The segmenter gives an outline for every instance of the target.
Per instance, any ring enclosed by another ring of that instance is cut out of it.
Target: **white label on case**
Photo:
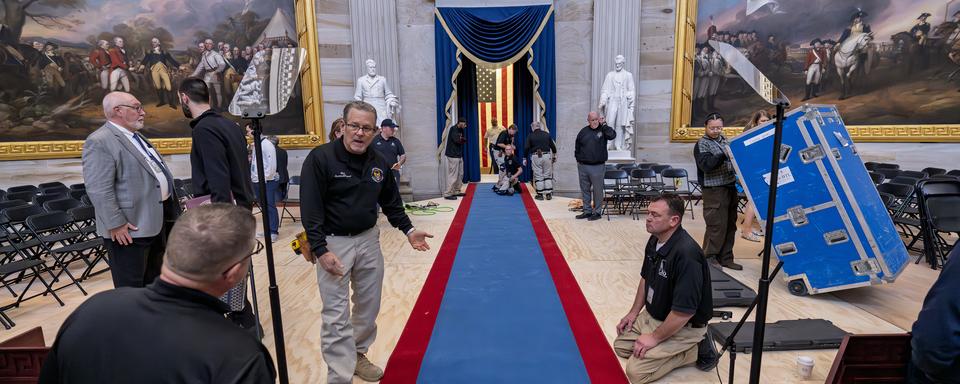
[[[744,141],[744,146],[746,147],[766,138],[773,136],[775,132],[775,129],[770,129],[765,132]]]
[[[779,169],[778,183],[778,187],[786,185],[795,181],[791,171],[790,171],[789,167],[784,167]],[[770,173],[765,173],[763,177],[766,184],[770,185]]]

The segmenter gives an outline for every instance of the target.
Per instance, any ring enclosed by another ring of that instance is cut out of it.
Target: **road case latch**
[[[798,250],[794,242],[789,242],[785,243],[779,244],[775,247],[779,256],[786,256],[796,254]]]
[[[808,164],[822,159],[825,155],[823,147],[819,145],[815,145],[800,151],[800,155],[801,159],[804,164]]]
[[[836,160],[841,160],[842,158],[840,151],[838,148],[831,148],[831,151]]]
[[[782,144],[781,147],[779,155],[779,159],[781,163],[786,163],[792,151],[792,147],[786,144]]]
[[[788,213],[790,220],[795,227],[798,227],[809,223],[805,210],[802,206],[797,206],[788,209]]]
[[[849,238],[846,231],[841,229],[839,230],[828,232],[824,234],[824,238],[828,246],[829,245],[834,245],[843,243],[848,242]]]
[[[876,274],[880,272],[880,268],[879,264],[876,259],[870,258],[864,260],[859,260],[851,262],[851,266],[855,275],[860,276],[871,275]]]

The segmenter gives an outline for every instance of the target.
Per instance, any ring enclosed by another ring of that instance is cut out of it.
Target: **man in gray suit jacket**
[[[167,232],[179,213],[179,205],[175,192],[172,175],[160,155],[138,131],[143,128],[145,113],[140,102],[133,95],[122,92],[112,92],[103,98],[103,107],[107,123],[89,135],[84,143],[82,155],[83,174],[87,193],[95,209],[97,233],[103,237],[111,265],[114,286],[118,288],[125,286],[142,287],[149,284],[160,274]]]

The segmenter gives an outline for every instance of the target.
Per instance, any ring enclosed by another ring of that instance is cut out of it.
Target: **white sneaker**
[[[262,232],[257,232],[256,234],[256,238],[264,238],[264,233]]]
[[[271,234],[271,240],[274,244],[275,243],[277,242],[279,237],[278,234]]]

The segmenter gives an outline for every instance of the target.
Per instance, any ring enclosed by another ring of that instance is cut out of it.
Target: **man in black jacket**
[[[465,118],[459,117],[457,125],[450,127],[447,138],[445,152],[445,156],[447,161],[446,188],[443,192],[444,198],[448,200],[455,200],[459,197],[465,194],[461,192],[463,173],[463,161],[464,143],[466,143],[465,129],[467,125]]]
[[[318,285],[323,305],[321,335],[322,354],[328,368],[328,383],[350,382],[355,374],[365,381],[378,381],[384,373],[364,355],[376,337],[376,319],[379,312],[385,263],[380,248],[377,205],[381,208],[391,225],[403,231],[414,249],[422,251],[429,249],[426,239],[433,235],[415,229],[405,211],[400,197],[398,184],[390,168],[395,163],[369,147],[377,134],[376,111],[371,104],[354,100],[344,107],[344,134],[341,138],[313,149],[304,161],[301,173],[301,212],[310,252],[316,257]]]
[[[608,158],[607,146],[608,142],[616,138],[616,131],[605,123],[605,119],[596,112],[590,112],[587,118],[588,124],[578,134],[575,144],[575,157],[578,164],[578,172],[583,205],[583,213],[575,217],[579,219],[587,219],[591,221],[598,220],[601,216],[601,210],[604,193],[604,165]]]
[[[540,200],[551,200],[553,188],[553,165],[556,161],[556,146],[550,135],[546,130],[542,129],[539,122],[533,122],[531,125],[533,132],[527,136],[524,148],[524,153],[528,156],[530,156],[534,187],[536,191],[535,199]]]
[[[225,118],[213,110],[209,105],[210,95],[206,82],[197,78],[187,78],[181,82],[178,92],[182,111],[187,118],[191,118],[192,136],[191,158],[192,182],[197,195],[209,195],[211,202],[231,203],[252,210],[253,198],[250,175],[250,164],[248,160],[247,144],[243,129],[237,124]],[[230,316],[237,325],[254,331],[258,325],[248,301],[244,298],[244,306],[232,305]],[[244,279],[226,297],[237,296],[246,290]]]
[[[44,384],[61,383],[274,383],[276,373],[269,351],[257,340],[236,327],[223,317],[228,307],[216,298],[246,278],[255,242],[254,235],[256,220],[248,210],[227,204],[210,204],[191,209],[177,221],[170,234],[160,277],[145,288],[121,288],[96,294],[78,307],[64,322],[43,365],[39,381]]]

